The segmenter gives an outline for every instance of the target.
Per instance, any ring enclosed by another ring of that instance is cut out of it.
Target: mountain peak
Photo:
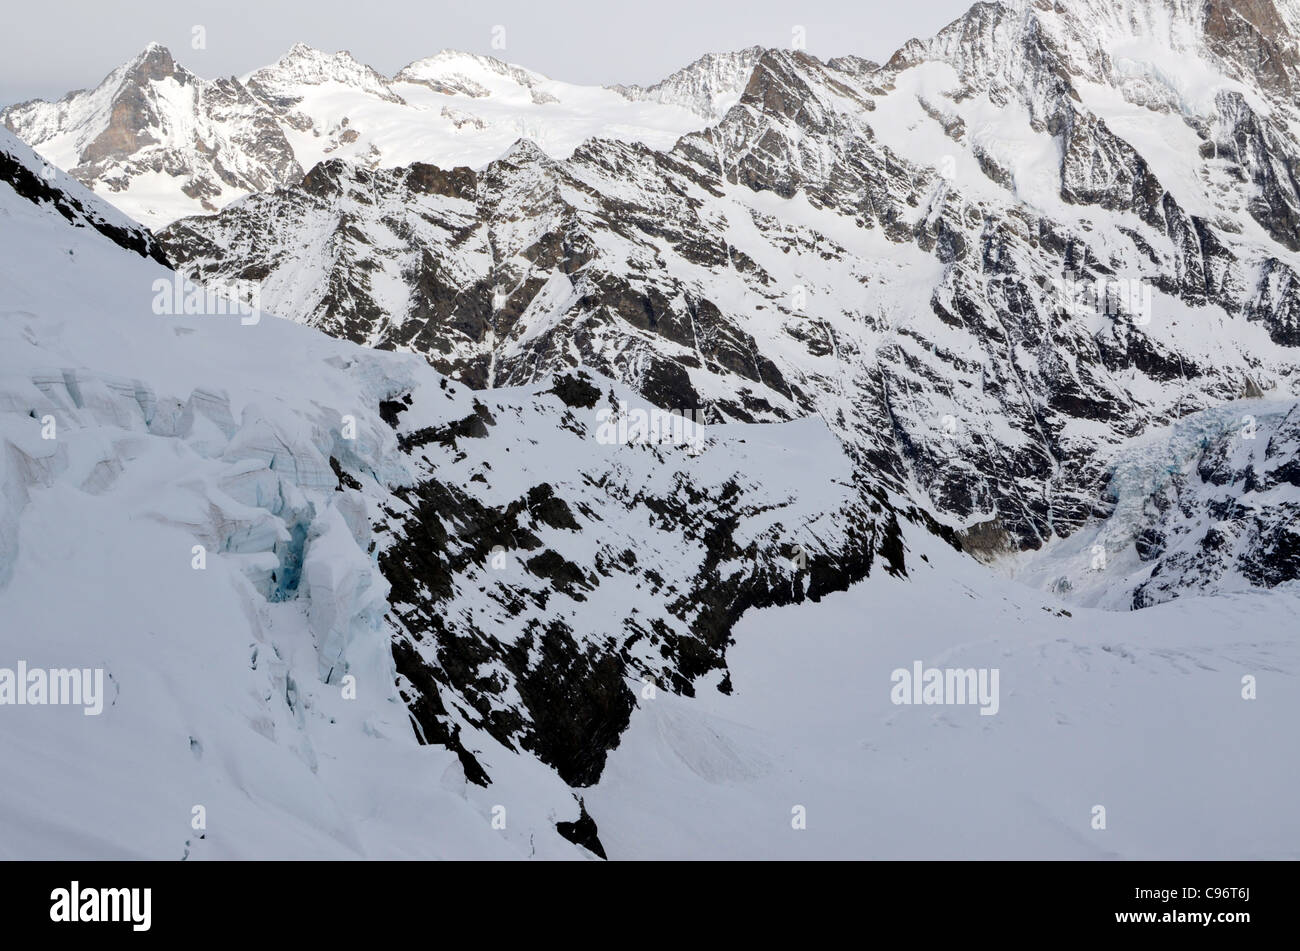
[[[1113,86],[1133,103],[1154,108],[1204,112],[1209,107],[1203,97],[1216,75],[1251,86],[1268,95],[1289,97],[1300,85],[1300,5],[1294,0],[1130,0],[1122,5],[1108,0],[1006,0],[978,3],[929,39],[912,39],[899,48],[885,67],[894,73],[924,62],[946,62],[973,88],[1038,86],[1041,91],[1072,78]]]
[[[609,88],[634,101],[649,100],[684,107],[708,119],[718,119],[739,100],[755,65],[765,52],[763,47],[753,46],[739,50],[719,53],[707,53],[692,63],[648,87],[615,85]]]
[[[521,137],[515,141],[501,157],[500,161],[517,166],[536,163],[549,164],[553,162],[549,155],[531,139],[526,137]]]
[[[283,66],[306,63],[327,63],[335,61],[355,63],[359,64],[348,50],[329,52],[302,42],[296,42],[277,60],[277,64]]]
[[[138,82],[157,81],[173,75],[180,69],[168,48],[157,42],[150,42],[131,60],[122,67],[125,76]]]
[[[347,50],[329,52],[302,42],[296,42],[271,66],[258,70],[257,74],[273,70],[311,75],[325,75],[342,70],[347,71],[364,71],[370,69],[361,63]]]
[[[393,82],[409,82],[427,86],[439,92],[463,95],[479,98],[490,94],[489,89],[495,76],[503,77],[516,84],[532,89],[536,84],[546,82],[546,76],[491,56],[444,48],[431,56],[413,61],[398,71],[393,78]]]
[[[247,76],[246,81],[250,87],[275,96],[293,98],[291,91],[293,87],[322,85],[328,83],[337,83],[357,88],[390,102],[403,101],[389,87],[386,79],[372,68],[360,62],[346,49],[329,53],[298,41],[274,65],[257,70]]]
[[[299,41],[294,43],[281,59],[282,60],[289,57],[301,57],[318,55],[321,56],[329,55],[322,51],[305,43]]]
[[[442,65],[463,63],[490,64],[500,67],[505,67],[509,64],[494,57],[483,54],[478,54],[453,48],[442,48],[430,56],[418,59],[409,64],[406,68],[421,65]]]

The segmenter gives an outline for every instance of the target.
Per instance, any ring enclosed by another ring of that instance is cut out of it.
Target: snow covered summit
[[[153,43],[90,90],[73,92],[57,103],[35,101],[14,105],[0,113],[0,122],[49,160],[140,221],[157,228],[183,216],[219,210],[243,195],[298,183],[304,171],[326,158],[340,157],[370,168],[418,161],[479,166],[500,156],[511,142],[524,135],[561,158],[591,136],[616,136],[665,148],[712,117],[717,103],[737,94],[746,77],[738,65],[689,88],[706,90],[702,96],[652,93],[632,99],[618,91],[561,82],[490,57],[448,51],[411,63],[390,79],[360,63],[347,52],[326,53],[297,43],[276,63],[244,76],[205,80],[181,66],[163,46]]]

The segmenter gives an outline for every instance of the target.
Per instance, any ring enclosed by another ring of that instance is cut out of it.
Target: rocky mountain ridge
[[[102,230],[64,222],[68,206],[112,211],[66,175],[55,182],[58,202],[22,192],[26,177],[0,180],[0,218],[29,241],[18,267],[60,268],[61,280],[7,288],[0,320],[7,370],[0,378],[0,597],[40,546],[23,528],[60,499],[131,523],[117,532],[128,546],[153,530],[136,555],[184,587],[197,575],[215,580],[202,596],[245,615],[254,672],[277,674],[287,710],[267,691],[251,714],[264,732],[287,731],[294,751],[314,770],[319,763],[303,706],[306,676],[332,691],[350,675],[409,710],[414,736],[455,753],[462,782],[486,788],[506,753],[526,752],[574,788],[596,783],[645,686],[689,696],[703,688],[729,690],[725,659],[734,625],[748,609],[814,601],[874,574],[907,577],[906,532],[952,538],[918,508],[895,505],[883,488],[856,475],[839,442],[815,418],[777,426],[714,425],[657,411],[624,386],[585,370],[481,394],[437,374],[419,357],[363,348],[265,314],[250,323],[204,312],[159,314],[153,307],[156,282],[176,279],[161,263]],[[8,133],[0,133],[0,169],[40,170],[41,161]],[[272,660],[294,652],[299,687]],[[98,555],[77,571],[104,571]],[[119,599],[110,610],[133,611],[131,599]],[[165,605],[192,616],[192,604]]]
[[[361,343],[422,353],[439,369],[477,387],[520,383],[583,365],[629,384],[661,407],[708,408],[723,419],[776,421],[817,413],[839,434],[864,472],[925,505],[987,555],[1038,547],[1112,511],[1106,487],[1121,442],[1199,410],[1259,394],[1296,397],[1297,298],[1295,105],[1284,95],[1287,60],[1256,79],[1250,50],[1291,48],[1291,34],[1265,31],[1289,22],[1290,6],[1226,25],[1210,5],[1142,1],[1115,13],[1080,2],[980,4],[930,41],[909,43],[881,68],[852,59],[823,63],[799,51],[766,50],[758,59],[738,103],[719,121],[662,152],[633,142],[592,140],[560,160],[524,140],[480,171],[419,166],[372,171],[333,161],[312,170],[301,186],[255,196],[217,216],[178,222],[162,234],[170,253],[200,277],[260,279],[280,312]]]
[[[641,94],[559,82],[496,58],[448,50],[411,63],[388,78],[343,51],[328,53],[297,43],[278,62],[241,77],[202,79],[176,61],[167,49],[154,42],[91,90],[72,92],[56,103],[32,100],[0,111],[0,123],[70,174],[141,221],[156,228],[184,215],[215,212],[243,195],[298,184],[305,170],[334,155],[366,168],[448,157],[476,167],[500,155],[513,140],[526,135],[560,158],[588,137],[617,130],[619,135],[663,147],[712,118],[719,103],[735,98],[744,82],[743,63],[750,52],[704,59]]]

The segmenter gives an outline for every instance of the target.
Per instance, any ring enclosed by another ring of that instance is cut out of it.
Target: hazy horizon
[[[631,37],[625,24],[628,10],[586,0],[542,7],[515,0],[485,3],[470,10],[459,4],[419,4],[404,0],[370,0],[360,16],[354,3],[326,0],[310,7],[310,22],[303,22],[302,6],[244,0],[173,5],[146,1],[126,10],[84,0],[73,0],[62,7],[57,24],[39,7],[17,7],[9,13],[10,27],[0,39],[0,106],[35,98],[57,100],[72,90],[93,88],[116,67],[134,57],[152,41],[166,46],[178,61],[203,78],[239,75],[276,61],[297,41],[328,51],[344,49],[385,75],[446,48],[495,56],[567,82],[587,84],[651,84],[706,54],[756,46],[789,47],[799,26],[808,52],[823,59],[851,54],[881,61],[912,37],[931,35],[968,9],[972,0],[929,0],[904,7],[876,0],[853,4],[840,0],[813,0],[796,6],[774,0],[718,0],[706,7],[688,0],[662,0]]]

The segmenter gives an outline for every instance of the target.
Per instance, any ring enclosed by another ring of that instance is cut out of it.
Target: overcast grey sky
[[[169,0],[73,0],[54,2],[7,3],[0,26],[0,105],[30,98],[58,98],[70,90],[90,87],[153,40],[162,43],[189,69],[206,78],[243,73],[274,61],[296,41],[327,50],[346,49],[387,76],[409,62],[446,48],[486,53],[566,81],[595,84],[654,82],[705,53],[755,45],[789,46],[794,26],[804,27],[809,52],[822,58],[851,53],[882,61],[909,37],[930,35],[965,11],[973,0],[660,0],[634,5],[608,0],[461,0],[315,0],[290,4],[281,0],[232,0],[180,3]],[[492,30],[504,25],[506,49],[492,49]],[[205,28],[206,49],[192,49],[193,27]]]

